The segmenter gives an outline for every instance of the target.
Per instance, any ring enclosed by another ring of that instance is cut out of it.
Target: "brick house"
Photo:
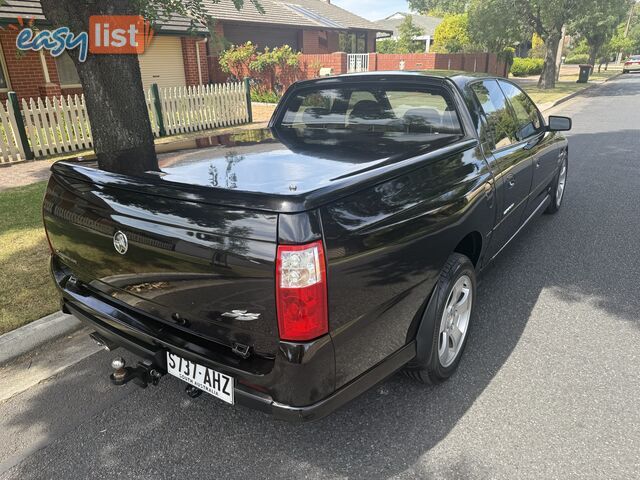
[[[265,11],[262,15],[248,1],[242,11],[237,11],[230,0],[206,4],[207,11],[216,21],[216,33],[232,45],[250,41],[262,48],[280,46],[286,44],[303,53],[320,55],[341,51],[349,53],[375,53],[376,37],[381,27],[332,4],[330,0],[260,0]],[[23,52],[17,50],[15,42],[17,34],[17,18],[33,19],[39,28],[47,28],[47,23],[38,0],[4,0],[0,5],[0,98],[5,98],[8,91],[15,91],[20,98],[40,97],[81,93],[81,86],[73,63],[67,53],[55,58],[45,52]],[[174,17],[155,27],[156,36],[147,50],[140,57],[140,66],[145,89],[155,82],[161,87],[205,84],[224,79],[217,67],[217,52],[213,51],[206,30],[190,32],[188,19]]]

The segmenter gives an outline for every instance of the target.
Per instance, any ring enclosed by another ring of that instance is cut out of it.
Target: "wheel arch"
[[[483,244],[483,238],[481,233],[477,231],[472,231],[462,238],[453,250],[453,253],[459,253],[468,257],[476,268],[478,267],[478,263],[482,252]]]

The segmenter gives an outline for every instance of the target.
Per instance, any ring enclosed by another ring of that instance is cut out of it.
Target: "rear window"
[[[358,150],[392,154],[412,146],[420,146],[424,148],[434,148],[458,141],[463,135],[459,118],[448,92],[443,88],[437,86],[384,88],[377,86],[358,85],[352,87],[304,89],[288,100],[286,110],[276,128],[303,143],[319,145],[348,146]]]

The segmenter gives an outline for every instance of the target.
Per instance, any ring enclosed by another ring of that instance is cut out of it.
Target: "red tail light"
[[[318,241],[307,245],[297,246],[282,245],[278,247],[276,266],[276,288],[278,324],[281,339],[291,341],[308,341],[328,333],[327,287],[325,257],[322,241]]]

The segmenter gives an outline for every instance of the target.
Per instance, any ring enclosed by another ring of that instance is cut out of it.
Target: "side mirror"
[[[571,130],[572,126],[572,122],[571,118],[567,117],[557,116],[550,116],[548,121],[547,130],[552,132],[563,131],[567,131]]]

